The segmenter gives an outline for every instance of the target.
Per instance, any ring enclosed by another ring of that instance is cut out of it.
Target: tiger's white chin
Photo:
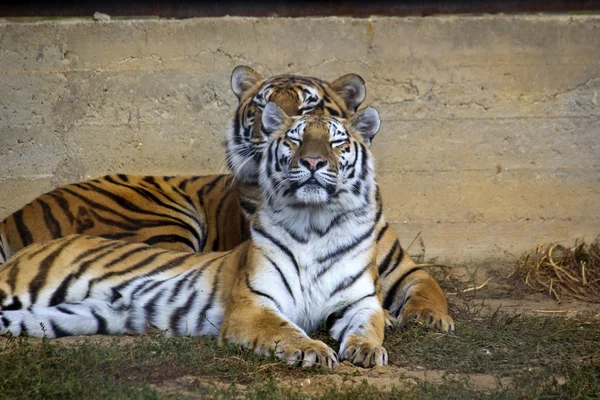
[[[326,189],[320,186],[316,185],[305,185],[296,190],[295,197],[298,203],[308,205],[323,205],[328,203],[330,197]]]

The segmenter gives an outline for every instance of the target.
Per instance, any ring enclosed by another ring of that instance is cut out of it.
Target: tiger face
[[[261,166],[260,183],[266,198],[273,203],[279,202],[281,206],[319,207],[332,204],[342,204],[346,208],[351,208],[352,198],[356,198],[360,201],[371,192],[374,185],[374,166],[373,159],[368,148],[380,125],[379,115],[374,108],[367,108],[356,114],[349,120],[327,115],[307,115],[290,117],[274,103],[269,103],[265,106],[262,116],[262,125],[264,130],[269,133],[269,144]]]
[[[270,134],[263,126],[260,118],[267,103],[274,102],[289,116],[298,116],[306,114],[327,115],[344,118],[349,118],[363,101],[366,95],[364,80],[356,74],[347,74],[330,83],[315,78],[291,75],[280,75],[265,79],[247,66],[237,66],[232,73],[231,86],[240,102],[235,114],[233,122],[226,136],[227,163],[236,178],[247,184],[256,184],[258,180],[258,168]]]

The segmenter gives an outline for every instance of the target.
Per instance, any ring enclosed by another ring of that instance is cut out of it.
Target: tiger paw
[[[409,301],[402,309],[397,318],[396,324],[401,327],[408,325],[411,321],[415,320],[421,324],[433,329],[443,332],[454,332],[455,328],[454,321],[444,310],[431,308],[427,306],[416,304],[410,301]]]
[[[366,368],[377,366],[383,366],[388,364],[388,356],[387,351],[384,347],[365,342],[354,341],[354,343],[350,342],[344,350],[341,356],[341,360],[346,360],[352,363],[352,364]]]
[[[286,360],[288,364],[292,365],[295,364],[305,367],[312,367],[316,366],[326,368],[333,369],[339,366],[337,355],[334,350],[321,341],[313,340],[307,340],[295,345],[284,346],[280,349],[276,350],[275,354],[282,359]]]

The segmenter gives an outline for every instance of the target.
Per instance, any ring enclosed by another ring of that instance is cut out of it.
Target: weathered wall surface
[[[365,104],[377,107],[383,118],[382,130],[373,145],[388,218],[399,232],[406,247],[420,231],[428,256],[444,262],[483,262],[507,260],[504,250],[517,254],[547,240],[570,242],[576,237],[593,238],[600,233],[600,16],[496,16],[490,17],[257,19],[247,18],[99,22],[87,21],[0,24],[0,219],[38,195],[60,185],[113,172],[148,174],[202,174],[225,172],[222,137],[237,102],[229,87],[230,72],[238,64],[248,64],[263,74],[296,73],[331,79],[348,72],[358,72],[367,82],[368,96]],[[419,253],[419,240],[410,253]]]

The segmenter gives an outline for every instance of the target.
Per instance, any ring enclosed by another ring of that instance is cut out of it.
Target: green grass
[[[428,331],[417,325],[388,334],[385,345],[389,352],[391,364],[409,370],[446,371],[441,382],[433,383],[427,379],[414,379],[409,384],[398,375],[398,387],[382,390],[360,379],[363,373],[358,370],[352,376],[359,383],[352,385],[323,384],[318,393],[310,392],[313,399],[484,399],[491,398],[590,399],[600,397],[600,323],[578,319],[514,316],[484,311],[460,314],[455,335],[444,335]],[[280,384],[294,380],[312,379],[330,373],[319,369],[308,370],[286,365],[278,360],[260,357],[234,346],[218,347],[214,338],[164,338],[155,334],[125,339],[120,338],[84,339],[76,344],[57,341],[14,338],[0,343],[0,398],[78,398],[196,398],[299,399],[308,397],[301,389]],[[488,388],[474,388],[468,379],[471,374],[486,374],[503,380],[501,384]]]

